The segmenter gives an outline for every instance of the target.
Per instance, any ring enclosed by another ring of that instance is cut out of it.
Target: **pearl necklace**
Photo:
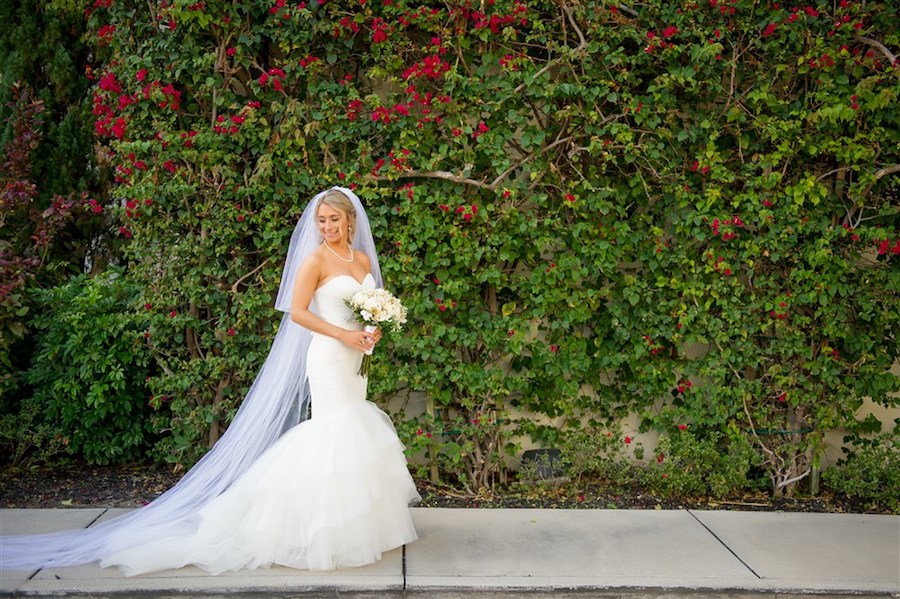
[[[333,249],[330,246],[324,239],[322,242],[329,251],[342,261],[346,263],[352,263],[354,260],[354,253],[351,247],[350,249],[350,258],[348,259],[344,258],[340,255]]]

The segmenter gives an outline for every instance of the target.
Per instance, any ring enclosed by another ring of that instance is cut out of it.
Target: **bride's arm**
[[[347,330],[327,322],[310,311],[309,307],[321,276],[321,265],[316,256],[312,255],[304,261],[301,265],[296,276],[291,308],[291,319],[296,323],[311,331],[332,337],[359,351],[364,351],[373,345],[370,334],[360,331]]]

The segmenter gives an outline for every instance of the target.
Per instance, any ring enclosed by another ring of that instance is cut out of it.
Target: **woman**
[[[366,379],[357,375],[362,353],[375,345],[381,333],[364,333],[343,301],[358,291],[381,285],[381,274],[368,221],[359,199],[349,189],[333,188],[317,195],[305,210],[293,234],[275,307],[286,312],[270,353],[227,432],[213,448],[177,485],[146,507],[96,528],[45,535],[3,538],[2,567],[22,569],[99,561],[102,566],[117,566],[127,575],[194,564],[213,572],[279,564],[306,569],[327,569],[373,563],[386,551],[416,539],[407,505],[420,499],[406,467],[402,447],[388,418],[366,399]],[[314,417],[295,426],[299,408],[312,398]]]

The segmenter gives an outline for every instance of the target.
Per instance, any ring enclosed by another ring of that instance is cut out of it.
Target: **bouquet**
[[[407,310],[402,304],[399,299],[387,290],[379,288],[371,290],[361,291],[346,300],[347,305],[355,315],[357,321],[363,324],[366,332],[373,332],[378,328],[393,331],[399,330],[406,322],[407,316]],[[368,376],[371,359],[372,349],[365,351],[358,374],[364,377]]]

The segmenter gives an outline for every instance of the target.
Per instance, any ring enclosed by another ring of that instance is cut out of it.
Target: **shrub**
[[[748,477],[752,467],[759,460],[747,438],[739,435],[727,436],[715,431],[709,431],[702,435],[687,431],[677,431],[661,438],[657,451],[656,464],[647,467],[643,473],[645,484],[668,497],[709,497],[722,498],[736,494],[753,486]]]
[[[27,416],[16,444],[35,442],[29,437],[32,426],[51,427],[55,433],[53,441],[62,444],[67,454],[82,457],[89,463],[104,464],[141,458],[153,437],[145,380],[149,373],[149,355],[145,348],[141,327],[129,314],[139,291],[117,269],[96,277],[78,276],[63,286],[34,292],[39,311],[31,323],[36,331],[32,365],[24,376],[35,392],[22,409]]]
[[[846,456],[837,464],[826,469],[822,474],[823,482],[833,491],[864,502],[871,507],[884,507],[895,513],[900,512],[900,441],[896,434],[885,433],[866,440],[856,439],[851,446],[845,449]]]

